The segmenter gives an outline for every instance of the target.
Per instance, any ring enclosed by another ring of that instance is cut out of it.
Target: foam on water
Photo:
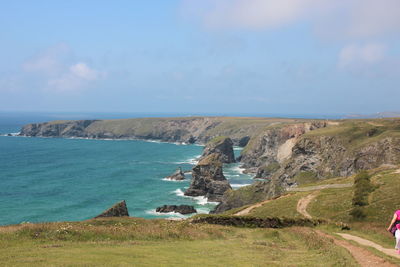
[[[231,184],[231,187],[235,189],[235,188],[239,188],[250,185],[252,184]]]

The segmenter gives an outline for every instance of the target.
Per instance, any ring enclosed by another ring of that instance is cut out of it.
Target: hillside
[[[395,118],[358,120],[338,120],[334,121],[297,119],[267,118],[213,117],[189,117],[185,118],[154,118],[111,120],[79,121],[57,121],[35,124],[28,124],[21,129],[20,135],[25,136],[54,137],[65,137],[160,140],[170,142],[198,143],[204,144],[216,137],[224,136],[231,139],[234,145],[239,145],[244,147],[238,160],[248,173],[252,173],[257,178],[262,179],[250,186],[226,192],[215,212],[221,212],[281,195],[288,189],[305,183],[314,182],[333,177],[353,175],[360,170],[366,170],[379,167],[383,164],[400,164],[400,119]]]

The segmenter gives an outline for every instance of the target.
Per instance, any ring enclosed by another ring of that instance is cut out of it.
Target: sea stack
[[[206,145],[203,151],[202,158],[204,158],[214,153],[219,154],[220,156],[219,160],[223,163],[233,163],[235,162],[235,158],[233,148],[233,144],[232,140],[228,137],[224,136],[219,136],[210,140]]]
[[[183,193],[187,196],[205,196],[209,201],[213,201],[217,202],[221,201],[223,195],[227,190],[232,189],[228,181],[223,174],[221,158],[221,154],[216,153],[212,153],[204,158],[193,168],[192,173],[192,180],[189,188]]]
[[[197,211],[193,206],[185,205],[178,205],[180,206],[174,205],[164,205],[162,206],[157,208],[155,212],[166,213],[172,212],[179,213],[184,215],[188,214],[197,213]]]
[[[181,168],[180,166],[172,175],[166,177],[166,179],[177,181],[180,181],[185,179],[185,177],[184,173]]]
[[[122,201],[117,203],[113,206],[105,211],[99,215],[94,218],[109,217],[118,217],[129,216],[129,215],[125,200]]]

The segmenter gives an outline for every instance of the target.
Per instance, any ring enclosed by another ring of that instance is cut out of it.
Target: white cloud
[[[346,46],[340,51],[339,56],[339,62],[338,64],[340,68],[366,67],[375,64],[384,60],[385,58],[386,46],[382,44],[374,43],[368,43],[370,44],[361,45],[357,44],[353,44]]]
[[[43,88],[48,91],[69,92],[76,92],[91,87],[94,82],[105,77],[105,73],[89,67],[87,63],[81,61],[79,62],[75,62],[68,46],[64,44],[61,44],[50,47],[29,60],[22,65],[22,69],[27,73],[30,73],[36,77],[42,79]]]
[[[90,86],[90,82],[93,82],[103,77],[103,73],[101,73],[93,69],[86,65],[86,63],[80,62],[69,67],[69,71],[61,74],[61,75],[53,79],[48,80],[48,85],[47,89],[51,90],[62,91],[75,91],[86,88]]]
[[[310,21],[318,31],[323,33],[349,38],[366,38],[388,33],[400,33],[400,0],[348,0],[344,1],[336,0],[221,0],[182,0],[183,12],[192,17],[200,18],[203,24],[209,27],[219,29],[223,28],[262,29],[275,28],[299,21]]]
[[[80,62],[76,64],[71,66],[70,69],[71,74],[72,74],[82,79],[87,80],[95,80],[99,77],[99,73],[97,71],[90,68],[85,64],[87,63]]]
[[[23,63],[22,67],[24,71],[29,72],[33,72],[40,73],[48,75],[52,75],[62,70],[65,58],[70,57],[71,50],[69,46],[63,43],[61,43],[50,47],[40,52],[35,56]]]

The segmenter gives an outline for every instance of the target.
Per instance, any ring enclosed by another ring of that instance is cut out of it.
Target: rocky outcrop
[[[77,121],[67,121],[63,122],[57,121],[55,122],[37,123],[25,125],[20,131],[20,135],[25,136],[29,136],[52,137],[86,137],[85,129],[94,122],[97,120],[79,120]]]
[[[396,164],[400,163],[400,138],[392,137],[382,138],[376,141],[372,140],[368,140],[370,136],[366,133],[365,143],[360,145],[354,144],[349,144],[348,140],[344,139],[339,136],[316,136],[303,138],[297,142],[293,148],[292,156],[273,177],[273,182],[285,188],[302,183],[301,178],[306,175],[313,176],[317,179],[330,177],[347,176],[354,174],[360,170],[366,170],[376,168],[384,164]],[[269,190],[269,194],[274,195],[273,191]]]
[[[125,200],[116,204],[99,215],[94,218],[109,217],[118,217],[129,216],[129,215]]]
[[[219,154],[219,158],[222,163],[233,163],[235,162],[235,158],[233,148],[233,144],[232,140],[228,137],[223,136],[219,136],[214,138],[207,143],[203,151],[202,158],[204,158],[214,153]]]
[[[220,201],[223,195],[227,190],[231,189],[229,183],[223,174],[222,165],[219,154],[213,153],[204,158],[193,168],[192,173],[192,180],[189,188],[183,193],[187,196],[204,196],[210,201],[216,202]]]
[[[317,129],[322,128],[327,126],[326,122],[316,121],[309,121],[311,122],[285,125],[278,127],[274,127],[267,129],[257,136],[253,138],[243,151],[240,159],[243,164],[243,167],[252,170],[256,173],[256,178],[267,178],[272,176],[272,174],[278,170],[281,163],[288,159],[291,155],[293,147],[299,137],[308,132]]]
[[[270,146],[270,151],[263,150],[267,144],[272,144],[277,135],[263,134],[273,139],[263,138],[258,140],[265,140],[252,149],[253,157],[248,154],[243,157],[249,157],[243,160],[247,163],[252,161],[255,165],[267,162],[264,172],[270,175],[268,179],[262,182],[237,190],[227,192],[223,197],[219,206],[217,206],[216,212],[222,212],[226,210],[257,202],[260,198],[269,199],[280,195],[288,188],[326,178],[351,175],[361,170],[373,169],[385,164],[391,164],[396,165],[400,163],[400,120],[382,121],[380,123],[364,121],[346,121],[339,124],[334,124],[327,128],[322,127],[312,132],[306,132],[299,136],[289,136],[290,138],[276,143],[278,147]],[[279,158],[280,148],[286,146],[290,147],[290,152],[283,160]],[[265,155],[263,161],[258,162],[257,155]],[[294,142],[288,145],[288,141],[292,138],[296,138]],[[243,193],[243,189],[248,192]],[[254,196],[249,198],[248,195]]]
[[[234,145],[245,145],[248,141],[252,137],[262,129],[271,125],[292,123],[297,120],[291,119],[249,118],[219,117],[186,117],[184,118],[143,118],[129,119],[107,120],[64,121],[56,121],[41,123],[36,123],[25,125],[21,130],[21,136],[60,137],[72,137],[119,139],[134,139],[157,140],[168,142],[176,142],[205,144],[216,136],[228,136],[233,141]]]
[[[180,181],[185,179],[185,177],[184,173],[180,167],[171,175],[166,177],[166,179],[176,181]]]
[[[174,205],[164,205],[161,207],[156,208],[156,212],[164,213],[168,213],[173,212],[183,214],[183,215],[188,214],[197,213],[197,211],[193,206],[185,205],[178,205],[180,206]]]

